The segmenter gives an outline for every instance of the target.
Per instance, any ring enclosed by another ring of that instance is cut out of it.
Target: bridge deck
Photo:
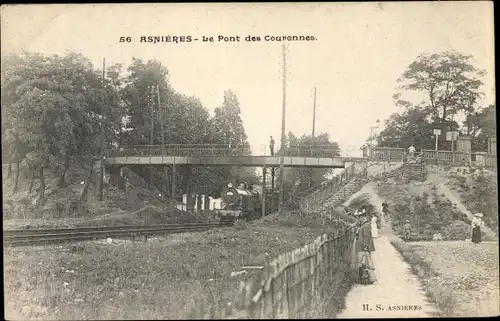
[[[112,165],[134,165],[138,164],[145,165],[170,165],[174,164],[183,165],[193,165],[218,166],[231,165],[252,167],[273,166],[280,166],[280,156],[109,156],[105,158],[105,164]],[[328,168],[345,168],[345,160],[341,157],[326,158],[310,157],[304,157],[284,156],[284,167],[305,167]]]

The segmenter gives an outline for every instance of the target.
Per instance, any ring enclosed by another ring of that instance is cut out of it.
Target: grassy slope
[[[434,233],[441,233],[445,239],[464,240],[470,238],[471,233],[470,220],[470,213],[463,212],[461,204],[452,203],[449,198],[437,188],[437,184],[441,184],[445,179],[445,174],[438,174],[443,176],[439,180],[435,173],[433,173],[432,179],[425,182],[411,182],[407,184],[399,183],[392,180],[378,182],[377,193],[389,203],[395,234],[402,234],[402,225],[405,219],[409,219],[413,225],[412,239],[417,240],[431,240]],[[483,238],[491,240],[497,239],[494,235],[483,229]]]
[[[7,317],[75,319],[156,318],[182,318],[190,308],[212,300],[232,300],[238,288],[240,277],[233,278],[229,274],[243,265],[262,265],[267,256],[275,257],[279,254],[299,247],[311,241],[324,232],[331,232],[337,228],[333,223],[321,227],[307,219],[292,215],[289,219],[272,215],[261,222],[199,233],[173,235],[166,238],[153,239],[145,243],[135,243],[128,241],[117,241],[116,245],[99,242],[85,242],[78,245],[48,246],[33,248],[19,248],[5,249],[5,292]]]
[[[488,226],[498,235],[498,203],[497,174],[495,171],[478,169],[474,170],[467,168],[456,168],[452,170],[444,172],[440,172],[435,168],[431,168],[432,172],[441,174],[444,185],[458,195],[459,199],[466,209],[474,213],[481,212],[485,215],[484,219]]]
[[[498,243],[483,243],[479,245],[460,241],[451,241],[447,242],[417,242],[407,243],[397,242],[393,243],[420,278],[428,295],[431,299],[443,313],[443,316],[451,317],[494,316],[500,313],[498,304],[499,300],[499,277],[498,264],[499,260]]]
[[[406,243],[396,240],[393,244],[419,277],[427,294],[445,316],[485,316],[498,315],[499,289],[499,278],[498,265],[499,259],[498,242],[490,242],[476,245],[469,242],[459,241],[431,242],[414,242]],[[468,221],[464,213],[457,213],[458,209],[434,188],[435,182],[414,183],[404,184],[392,182],[380,182],[377,191],[381,197],[389,201],[390,205],[391,216],[403,216],[408,214],[407,218],[412,219],[419,215],[419,211],[436,210],[438,215],[442,215],[442,219],[447,226],[442,230],[431,231],[428,236],[435,232],[441,232],[447,237],[470,238],[470,226],[462,221]],[[434,175],[442,175],[438,182],[444,182],[451,187],[458,173],[448,173],[432,168]],[[474,174],[462,172],[461,176],[468,177]],[[414,198],[414,208],[409,201],[410,198]],[[399,226],[392,226],[397,234]],[[395,214],[396,208],[399,203],[399,213]]]
[[[17,193],[13,192],[14,187],[15,171],[11,177],[3,180],[4,219],[3,223],[5,228],[21,228],[27,225],[34,226],[78,226],[101,225],[132,224],[150,224],[190,222],[199,221],[201,217],[174,209],[167,204],[162,203],[148,191],[136,188],[126,193],[111,185],[105,185],[103,203],[97,200],[97,192],[94,187],[90,186],[90,198],[84,205],[78,216],[68,217],[63,212],[61,216],[56,217],[49,211],[59,204],[67,204],[78,199],[83,189],[81,182],[86,178],[87,170],[75,165],[70,168],[68,175],[68,185],[62,189],[57,187],[57,178],[53,176],[49,170],[45,170],[46,192],[47,202],[41,210],[34,205],[37,198],[37,190],[39,186],[39,181],[35,180],[32,192],[29,192],[29,179],[20,174],[19,184]],[[139,195],[136,200],[132,199],[131,194]],[[6,169],[4,168],[4,177],[6,177]]]

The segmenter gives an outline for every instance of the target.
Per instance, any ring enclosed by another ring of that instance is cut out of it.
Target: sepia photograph
[[[1,111],[4,319],[11,320],[309,319],[489,317],[500,316],[500,288],[493,1],[395,1],[391,2],[39,4],[1,5]]]

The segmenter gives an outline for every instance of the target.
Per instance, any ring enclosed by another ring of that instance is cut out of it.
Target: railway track
[[[93,227],[61,228],[16,229],[3,231],[4,235],[4,244],[12,246],[33,245],[39,245],[51,243],[57,243],[101,239],[111,237],[117,238],[122,237],[144,236],[190,232],[204,231],[214,228],[231,226],[232,223],[188,223],[184,224],[142,225],[109,226]]]

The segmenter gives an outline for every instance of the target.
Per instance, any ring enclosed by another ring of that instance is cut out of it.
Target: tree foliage
[[[90,156],[97,156],[101,148],[100,136],[102,127],[106,149],[118,149],[124,145],[138,145],[227,143],[238,147],[239,154],[250,154],[250,148],[240,115],[239,103],[235,94],[228,89],[225,93],[221,107],[217,108],[213,117],[197,98],[187,96],[176,91],[170,84],[168,70],[157,60],[134,59],[128,67],[119,64],[107,66],[104,80],[102,70],[95,69],[87,57],[69,52],[62,56],[46,56],[36,53],[13,54],[3,58],[1,79],[2,93],[2,159],[28,169],[32,173],[37,172],[40,179],[39,193],[42,200],[44,191],[43,170],[49,169],[60,178],[60,187],[65,185],[64,177],[71,162],[82,162]],[[192,192],[208,194],[226,185],[231,176],[239,173],[227,168],[181,168],[177,173],[179,193],[191,192],[191,186],[199,186]],[[169,192],[168,183],[172,178],[172,173],[159,168],[136,167],[134,171],[162,191]],[[239,175],[246,180],[255,180],[255,175],[251,171],[241,170]]]
[[[398,80],[400,84],[399,90],[394,96],[398,105],[408,107],[419,107],[423,109],[434,122],[440,121],[453,120],[453,117],[460,112],[470,113],[477,109],[477,105],[479,101],[484,95],[481,91],[481,87],[483,83],[480,79],[486,72],[479,70],[472,65],[471,61],[473,57],[454,52],[444,52],[440,54],[420,54],[415,61],[410,64]],[[425,98],[418,103],[400,99],[403,91],[414,91],[422,94]]]
[[[439,136],[440,145],[445,143],[445,132],[458,130],[463,135],[470,135],[474,137],[473,146],[480,147],[480,142],[484,141],[484,137],[480,137],[480,132],[484,135],[494,135],[496,126],[494,120],[494,104],[486,109],[480,104],[485,95],[482,91],[484,71],[477,69],[474,65],[472,56],[454,52],[444,52],[437,54],[420,54],[406,69],[398,80],[399,85],[393,97],[396,105],[404,108],[403,112],[393,114],[385,123],[385,129],[378,135],[377,140],[379,146],[395,147],[407,147],[413,144],[417,149],[434,149],[434,142],[433,129],[441,129],[443,135]],[[463,122],[459,123],[458,118],[465,118]]]
[[[99,74],[94,71],[89,60],[81,55],[70,53],[64,56],[56,56],[46,57],[39,54],[24,53],[20,55],[11,55],[2,60],[2,126],[2,144],[8,144],[10,153],[9,162],[13,161],[30,168],[30,172],[36,171],[44,187],[43,174],[44,169],[51,169],[55,175],[61,175],[60,185],[64,185],[64,178],[70,159],[79,156],[87,155],[95,150],[92,143],[98,130],[99,121],[104,113],[110,113],[109,110],[102,109],[97,97],[101,97],[102,89]],[[39,188],[40,198],[43,199],[43,189]]]
[[[318,189],[325,180],[325,176],[331,173],[331,169],[289,168],[284,169],[284,186],[285,198],[291,199],[306,195]],[[296,149],[302,152],[326,155],[330,157],[340,156],[340,149],[338,143],[330,140],[328,133],[321,133],[313,138],[311,135],[303,135],[299,137],[291,132],[289,132],[286,138],[286,143],[293,153]],[[280,148],[278,155],[282,152]]]

